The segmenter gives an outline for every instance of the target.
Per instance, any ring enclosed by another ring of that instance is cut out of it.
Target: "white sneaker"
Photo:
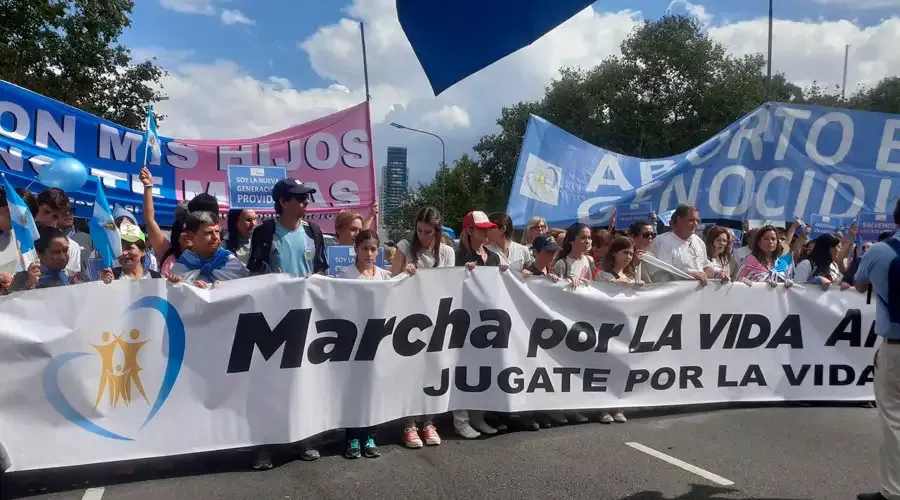
[[[479,432],[483,434],[490,435],[495,435],[498,431],[496,428],[492,427],[485,422],[481,417],[476,419],[470,419],[470,423],[473,428]]]
[[[456,434],[466,439],[474,439],[479,438],[481,434],[477,431],[467,422],[460,423],[454,423],[454,429]]]
[[[626,416],[625,418],[624,414],[620,411],[613,414],[613,418],[615,422],[620,423],[626,423],[627,421]]]
[[[614,422],[614,418],[611,414],[607,412],[603,412],[600,419],[600,422],[606,424],[610,424]]]
[[[572,419],[575,423],[581,424],[589,422],[589,419],[585,416],[579,412],[572,412],[570,415]]]

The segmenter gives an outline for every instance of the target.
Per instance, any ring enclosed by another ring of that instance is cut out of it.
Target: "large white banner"
[[[0,299],[0,439],[17,471],[297,441],[329,429],[366,426],[413,415],[442,413],[456,408],[508,411],[609,408],[737,401],[871,399],[874,309],[856,291],[827,291],[796,285],[790,289],[715,283],[702,290],[692,281],[637,287],[608,285],[578,289],[536,278],[523,283],[517,275],[492,268],[469,271],[455,268],[422,271],[414,277],[388,282],[338,280],[319,276],[306,280],[267,276],[228,282],[211,291],[157,281],[95,283],[14,294]]]

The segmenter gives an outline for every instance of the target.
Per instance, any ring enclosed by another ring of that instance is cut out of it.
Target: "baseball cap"
[[[484,229],[492,229],[497,227],[497,225],[490,221],[487,215],[481,211],[472,211],[466,215],[463,221],[463,228],[470,228],[474,227]]]
[[[145,236],[138,226],[134,225],[127,219],[122,221],[119,227],[120,238],[124,241],[131,243],[135,243],[138,241],[145,241]]]
[[[285,178],[276,183],[272,191],[273,197],[276,201],[285,198],[298,195],[309,195],[317,192],[315,189],[306,185],[301,181],[291,178]]]
[[[547,235],[538,235],[532,243],[532,247],[535,252],[546,252],[551,251],[555,252],[559,250],[559,246],[553,238]]]

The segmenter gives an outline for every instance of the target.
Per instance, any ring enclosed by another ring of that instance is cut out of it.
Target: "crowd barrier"
[[[415,276],[387,282],[341,280],[318,276],[305,280],[273,275],[226,282],[211,291],[155,280],[96,283],[18,293],[0,299],[0,439],[9,454],[13,470],[29,470],[297,441],[330,429],[367,426],[418,414],[437,414],[455,409],[506,411],[645,407],[704,403],[797,400],[862,401],[873,399],[874,309],[860,293],[796,285],[792,288],[712,283],[702,290],[696,282],[674,282],[643,287],[604,285],[578,288],[488,268],[423,270]]]

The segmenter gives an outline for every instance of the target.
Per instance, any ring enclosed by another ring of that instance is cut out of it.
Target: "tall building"
[[[403,147],[387,147],[387,163],[383,167],[381,179],[381,190],[380,211],[383,224],[390,225],[394,224],[395,213],[407,192],[408,186],[407,148]]]

